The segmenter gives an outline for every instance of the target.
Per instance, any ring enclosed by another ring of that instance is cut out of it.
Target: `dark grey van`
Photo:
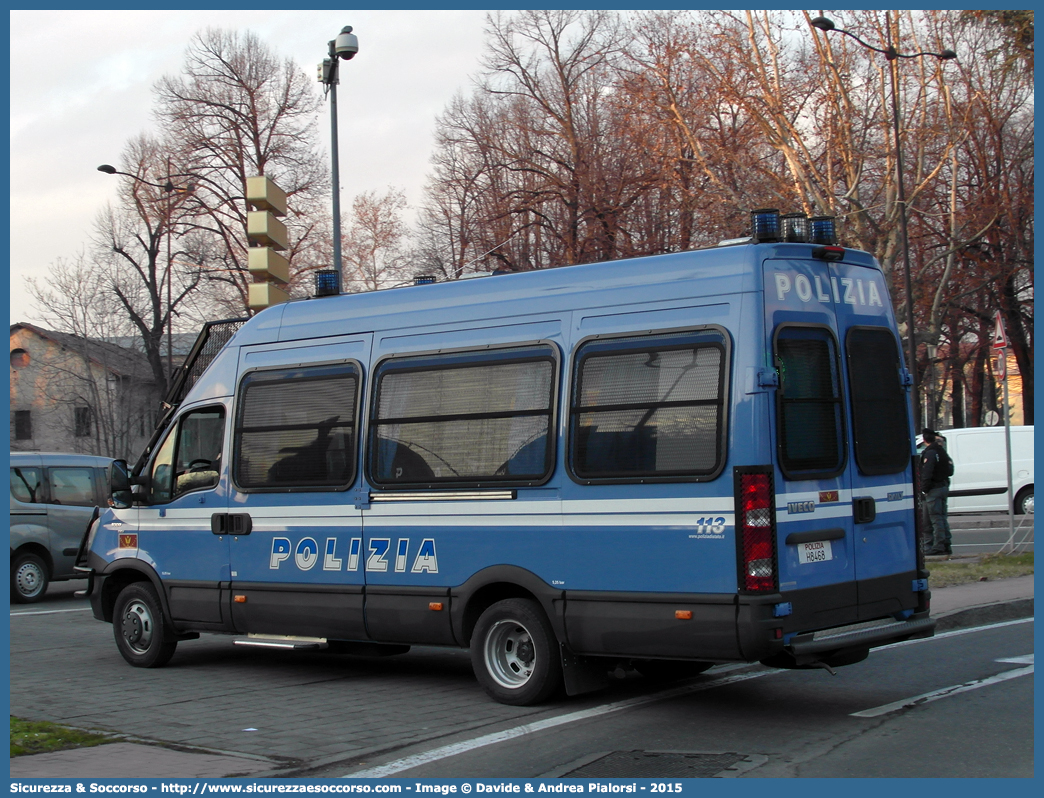
[[[107,506],[107,492],[111,459],[88,455],[28,452],[11,452],[10,458],[11,494],[10,527],[11,569],[11,600],[17,603],[35,602],[43,596],[49,583],[83,576],[73,569],[77,551],[96,506]]]

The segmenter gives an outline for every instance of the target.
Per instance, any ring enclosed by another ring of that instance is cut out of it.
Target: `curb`
[[[1034,598],[1024,598],[970,607],[952,611],[936,617],[936,632],[942,632],[957,629],[1029,617],[1034,617]]]

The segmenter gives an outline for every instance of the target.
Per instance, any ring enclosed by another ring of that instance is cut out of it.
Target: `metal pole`
[[[338,280],[342,280],[341,229],[338,136],[338,122],[336,96],[336,89],[339,76],[339,59],[335,51],[333,40],[329,43],[331,63],[330,87],[331,139],[332,185],[333,245],[334,267],[338,276]]]
[[[173,187],[167,190],[166,216],[167,258],[166,280],[167,286],[167,326],[168,360],[167,386],[168,388],[173,375],[172,354],[172,253],[171,248],[172,226],[172,199]],[[167,162],[167,169],[168,175],[167,180],[168,186],[172,186],[170,175],[171,169],[170,159],[168,155]]]
[[[890,62],[893,126],[895,141],[897,192],[902,256],[904,270],[904,288],[906,296],[906,312],[908,349],[907,353],[908,367],[912,381],[911,399],[915,429],[921,429],[920,408],[917,371],[912,280],[909,259],[909,250],[907,226],[907,216],[902,149],[900,142],[900,111],[898,93],[898,59],[892,39],[893,31],[889,20],[889,52],[886,56]],[[896,24],[898,27],[898,11]]]
[[[1009,525],[1009,544],[1012,544],[1012,553],[1014,553],[1014,547],[1013,543],[1015,534],[1014,519],[1014,506],[1013,483],[1011,448],[1010,421],[1009,401],[1007,371],[1007,347],[998,350],[998,356],[1003,359],[1002,395],[1005,431],[1006,458],[1007,472],[1007,486]]]

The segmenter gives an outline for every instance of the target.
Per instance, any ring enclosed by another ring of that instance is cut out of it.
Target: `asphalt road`
[[[117,654],[110,626],[94,621],[84,600],[71,597],[83,582],[54,585],[42,603],[11,607],[11,714],[115,731],[168,744],[263,756],[275,765],[303,775],[340,776],[363,772],[400,776],[486,776],[597,775],[596,771],[635,775],[646,765],[658,776],[730,774],[741,776],[1011,776],[1032,774],[1032,678],[1016,676],[907,709],[868,718],[851,714],[1028,667],[1026,663],[997,661],[1032,656],[1032,623],[1020,623],[877,651],[865,662],[836,671],[775,671],[760,667],[723,666],[689,682],[664,688],[627,672],[606,691],[536,708],[509,708],[488,700],[474,679],[466,651],[417,647],[405,656],[382,659],[355,658],[322,652],[283,652],[235,647],[229,637],[208,635],[181,644],[169,667],[153,670],[130,668]],[[465,746],[451,756],[441,749],[453,744]]]
[[[863,664],[839,669],[834,677],[823,671],[771,671],[762,668],[703,676],[676,689],[677,695],[527,733],[451,755],[422,751],[365,767],[339,771],[337,775],[384,775],[410,778],[580,776],[651,776],[668,778],[719,775],[750,777],[1027,777],[1033,776],[1032,661],[1032,623],[1016,623],[1001,627],[949,635],[874,652]],[[431,761],[410,767],[402,767],[427,756]],[[889,706],[914,701],[912,706]]]

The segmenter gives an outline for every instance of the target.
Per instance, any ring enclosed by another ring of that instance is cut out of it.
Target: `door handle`
[[[225,535],[229,534],[239,536],[249,535],[252,530],[252,520],[250,515],[246,513],[214,513],[211,517],[211,530],[214,535]]]
[[[876,517],[876,505],[873,497],[855,497],[853,500],[853,507],[854,523],[859,524],[869,523],[874,521]]]
[[[229,534],[236,535],[249,535],[252,530],[252,520],[250,515],[246,513],[229,514],[230,527]]]

